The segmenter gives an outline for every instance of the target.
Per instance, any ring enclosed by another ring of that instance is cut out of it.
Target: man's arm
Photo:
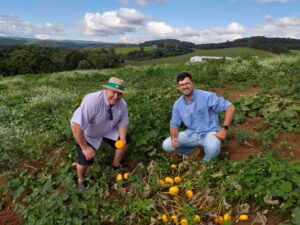
[[[80,125],[76,123],[72,122],[71,127],[73,135],[73,136],[80,147],[87,160],[94,158],[95,154],[95,152],[92,147],[88,145],[85,139],[83,131],[81,129]]]
[[[223,126],[229,126],[231,124],[235,111],[235,107],[234,105],[230,105],[225,111],[225,116],[223,124]],[[223,127],[216,133],[216,135],[220,140],[224,140],[225,139],[227,134],[227,130]]]
[[[126,144],[126,139],[128,127],[126,125],[125,127],[121,127],[118,129],[119,137],[120,135],[120,140],[122,140],[125,144],[126,146],[127,142]]]
[[[178,146],[178,128],[172,127],[170,127],[170,133],[172,145],[172,147],[177,148]]]

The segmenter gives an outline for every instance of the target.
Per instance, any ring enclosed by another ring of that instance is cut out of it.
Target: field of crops
[[[56,224],[133,224],[227,224],[275,224],[300,225],[300,123],[300,56],[252,57],[246,56],[228,61],[215,61],[190,65],[181,63],[138,66],[128,65],[121,69],[98,70],[82,70],[49,74],[25,75],[0,79],[0,224]],[[114,152],[109,146],[104,144],[97,153],[95,162],[88,174],[88,181],[92,188],[83,193],[77,189],[73,179],[75,172],[73,165],[76,149],[71,133],[69,120],[85,94],[99,90],[111,76],[117,76],[125,80],[129,91],[124,97],[128,105],[130,122],[129,131],[134,140],[130,146],[123,163],[124,167],[116,171],[107,165],[111,162]],[[164,153],[160,144],[169,134],[169,122],[172,104],[180,95],[175,85],[176,74],[182,71],[189,71],[193,76],[197,87],[206,90],[215,91],[230,99],[237,109],[227,140],[224,141],[220,157],[216,160],[205,163],[201,160],[201,153],[180,157]]]
[[[238,47],[234,48],[219,49],[211,50],[195,50],[194,52],[178,56],[169,57],[156,59],[139,61],[130,61],[126,63],[129,65],[149,65],[168,64],[172,64],[185,63],[189,62],[191,57],[194,56],[213,56],[230,57],[234,58],[236,57],[243,56],[247,56],[252,57],[250,56],[268,57],[273,55],[270,52],[254,49],[243,47]]]

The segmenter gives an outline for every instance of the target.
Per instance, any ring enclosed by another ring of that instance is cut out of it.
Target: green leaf
[[[284,181],[286,182],[281,183],[279,187],[283,192],[290,193],[292,190],[292,183],[288,181]]]

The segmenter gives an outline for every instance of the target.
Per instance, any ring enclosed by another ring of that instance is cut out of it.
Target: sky
[[[295,38],[300,39],[300,0],[0,0],[0,36],[63,40],[83,40],[116,43],[141,43],[145,41],[170,38],[199,44],[206,43],[216,43],[254,36]]]

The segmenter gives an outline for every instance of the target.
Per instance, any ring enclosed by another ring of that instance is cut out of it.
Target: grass
[[[190,58],[190,57],[195,56],[205,55],[206,56],[216,56],[233,57],[237,57],[245,55],[268,57],[272,54],[266,51],[265,51],[254,49],[243,47],[238,47],[236,48],[227,48],[223,49],[207,50],[195,50],[194,52],[178,56],[162,58],[149,60],[139,61],[130,61],[125,64],[128,65],[150,65],[167,64],[171,64],[184,63],[189,62]]]
[[[116,55],[117,54],[126,54],[133,51],[138,50],[141,48],[139,47],[119,47],[115,48]],[[145,52],[146,51],[149,51],[153,49],[153,47],[144,47]]]

